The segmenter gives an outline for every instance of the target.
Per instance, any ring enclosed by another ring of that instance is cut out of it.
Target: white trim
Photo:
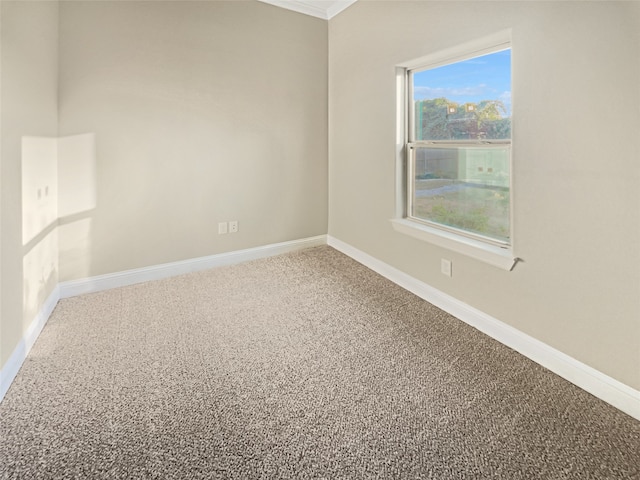
[[[417,223],[407,219],[391,219],[392,226],[397,232],[411,236],[417,239],[431,243],[440,247],[445,248],[508,271],[512,270],[519,259],[513,255],[512,249],[503,248],[442,230]]]
[[[334,1],[334,3],[326,9],[327,16],[327,20],[328,20],[339,14],[350,6],[354,4],[357,0],[340,0],[338,1]]]
[[[297,240],[284,242],[197,258],[135,269],[64,282],[60,283],[60,297],[65,298],[146,282],[213,268],[281,254],[302,249],[326,244],[326,234]]]
[[[323,19],[328,20],[335,16],[356,2],[358,0],[337,0],[331,1],[299,0],[260,0],[258,1],[300,13]]]
[[[39,312],[31,322],[24,333],[22,338],[5,364],[0,371],[0,403],[7,392],[34,344],[60,299],[60,290],[57,285],[44,303]]]
[[[635,418],[640,420],[640,392],[619,381],[504,323],[456,299],[336,238],[328,235],[326,243],[395,283],[518,352],[602,400]]]

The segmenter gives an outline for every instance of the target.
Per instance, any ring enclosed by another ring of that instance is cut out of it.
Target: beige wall
[[[640,2],[414,2],[361,0],[330,22],[329,75],[329,185],[330,195],[329,234],[578,359],[636,389],[640,388],[640,112]],[[513,67],[515,254],[525,260],[510,273],[394,232],[388,220],[394,216],[395,86],[394,68],[397,64],[497,32],[512,27]],[[440,258],[453,260],[453,278],[440,274]]]
[[[60,232],[61,280],[69,280],[324,234],[327,228],[327,22],[257,2],[67,2],[60,5],[60,135],[96,133],[96,208],[62,221]],[[217,222],[239,220],[238,234],[217,235]]]
[[[0,5],[1,37],[0,41],[1,59],[1,91],[0,222],[1,247],[0,264],[0,287],[1,297],[0,320],[0,366],[3,366],[18,344],[32,319],[57,282],[57,270],[50,267],[57,262],[55,231],[39,228],[34,240],[23,239],[22,224],[22,136],[56,137],[57,133],[57,82],[58,2],[21,2],[1,1]]]

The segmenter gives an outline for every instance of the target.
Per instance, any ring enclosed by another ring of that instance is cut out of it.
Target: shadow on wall
[[[57,284],[60,260],[73,262],[80,271],[89,272],[89,259],[84,253],[90,244],[91,219],[87,215],[96,207],[96,154],[94,134],[82,134],[59,138],[26,136],[22,138],[22,195],[23,285],[23,318],[25,325],[29,325]],[[83,253],[80,258],[78,251]]]

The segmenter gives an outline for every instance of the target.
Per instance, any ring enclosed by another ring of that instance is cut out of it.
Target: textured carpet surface
[[[0,407],[0,478],[37,478],[279,479],[298,478],[355,479],[640,479],[640,423],[326,246],[295,253],[60,301]]]

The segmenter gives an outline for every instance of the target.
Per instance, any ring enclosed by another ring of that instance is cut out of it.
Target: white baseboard
[[[14,350],[8,361],[0,371],[0,402],[5,395],[37,338],[60,299],[143,282],[271,256],[311,247],[327,244],[347,255],[395,283],[518,352],[613,406],[640,420],[640,392],[480,311],[333,237],[321,235],[308,238],[155,266],[61,283],[54,289]]]
[[[4,397],[36,340],[60,299],[143,282],[165,278],[182,274],[268,257],[315,246],[326,245],[326,235],[285,242],[176,262],[77,280],[59,283],[45,302],[40,311],[33,320],[7,362],[0,370],[0,403]]]
[[[336,238],[327,235],[327,244],[350,257],[407,290],[411,292],[518,352],[595,396],[637,419],[640,420],[640,392],[518,330],[456,299]]]
[[[60,298],[60,292],[59,287],[56,287],[45,301],[39,312],[31,322],[23,336],[6,363],[0,371],[0,403],[4,397],[34,344],[49,318]]]
[[[326,235],[319,236],[273,244],[242,250],[235,251],[181,261],[163,264],[71,281],[61,282],[60,287],[60,298],[66,298],[135,284],[213,268],[281,254],[315,246],[326,245]]]

